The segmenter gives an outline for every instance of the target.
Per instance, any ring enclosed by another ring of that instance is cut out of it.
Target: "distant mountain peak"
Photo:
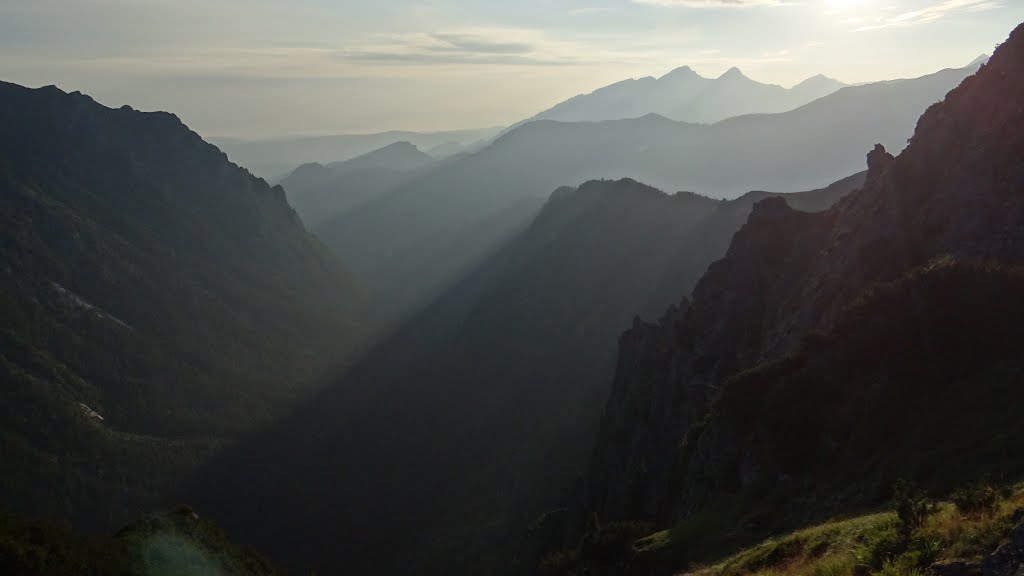
[[[738,67],[732,67],[729,69],[718,78],[719,80],[738,79],[750,79],[746,77]]]
[[[409,170],[432,162],[433,158],[408,141],[398,141],[353,159],[337,163],[332,163],[327,166],[333,169],[354,168],[386,168],[398,170]]]
[[[694,78],[703,78],[689,66],[682,66],[672,70],[660,78],[661,79]]]
[[[982,65],[987,64],[991,56],[987,54],[982,54],[969,63],[967,67],[979,66]]]
[[[814,82],[828,81],[833,82],[839,82],[834,79],[823,74],[816,74],[804,80],[797,85],[799,85]]]
[[[792,90],[803,89],[823,89],[827,88],[835,90],[846,86],[846,84],[840,81],[822,74],[818,74],[808,78],[793,86]]]
[[[419,148],[413,144],[407,141],[398,141],[383,147],[378,150],[378,152],[387,150],[392,151],[419,151]]]

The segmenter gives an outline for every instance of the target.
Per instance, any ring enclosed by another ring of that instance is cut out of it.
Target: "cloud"
[[[634,4],[664,7],[712,8],[738,8],[761,7],[772,7],[793,5],[800,3],[792,0],[633,0]]]
[[[336,51],[337,59],[382,64],[462,64],[555,66],[639,62],[652,56],[634,47],[621,51],[608,48],[599,41],[570,40],[553,37],[540,29],[480,27],[436,32],[378,36],[374,41]]]
[[[439,44],[429,46],[428,50],[439,52],[469,53],[484,54],[524,54],[532,52],[536,46],[531,42],[512,39],[493,38],[482,34],[453,32],[455,33],[436,33],[429,36]]]
[[[577,62],[575,55],[579,51],[565,43],[549,40],[539,30],[507,28],[470,28],[427,33],[413,33],[378,37],[377,41],[337,51],[338,57],[347,60],[386,63],[467,63],[490,64],[563,64]]]
[[[948,13],[958,11],[981,11],[995,8],[1001,5],[1001,0],[945,0],[914,10],[902,12],[894,15],[879,17],[874,23],[857,28],[853,31],[859,32],[876,30],[895,27],[906,27],[934,21],[942,18]]]
[[[590,7],[583,7],[572,9],[569,13],[573,15],[581,15],[596,14],[607,13],[615,11],[616,8],[604,6],[592,6]]]

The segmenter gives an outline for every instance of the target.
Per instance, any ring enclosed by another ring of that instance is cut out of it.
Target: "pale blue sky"
[[[35,86],[49,84],[89,93],[105,104],[170,110],[206,136],[254,136],[375,131],[389,129],[436,130],[512,124],[570,96],[625,78],[662,74],[686,64],[708,77],[735,65],[758,81],[790,85],[819,72],[850,83],[921,75],[946,67],[958,67],[993,49],[1024,16],[1024,0],[519,0],[515,1],[455,0],[334,0],[0,0],[0,79]]]

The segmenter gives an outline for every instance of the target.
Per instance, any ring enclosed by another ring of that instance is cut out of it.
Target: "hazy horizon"
[[[275,2],[226,0],[217,3],[113,0],[16,2],[0,1],[0,79],[31,86],[54,84],[66,90],[86,92],[105,104],[175,112],[193,129],[209,137],[255,138],[376,132],[392,130],[439,131],[509,125],[573,96],[623,79],[662,75],[677,67],[689,66],[705,77],[715,77],[734,65],[756,81],[787,86],[821,73],[849,84],[918,76],[951,67],[960,67],[993,48],[1024,15],[1024,4],[993,0],[649,0],[526,1],[508,5],[482,5],[465,0],[395,1],[367,4],[310,0],[283,5]]]

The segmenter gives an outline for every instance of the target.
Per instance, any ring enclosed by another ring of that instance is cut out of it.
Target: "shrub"
[[[975,516],[992,512],[1000,494],[988,482],[980,482],[975,484],[963,487],[955,491],[950,498],[960,513],[969,516]]]
[[[934,505],[927,497],[922,490],[914,484],[901,479],[896,482],[893,488],[893,504],[898,520],[898,531],[902,537],[909,538],[914,531],[922,527],[926,519],[934,510]]]

